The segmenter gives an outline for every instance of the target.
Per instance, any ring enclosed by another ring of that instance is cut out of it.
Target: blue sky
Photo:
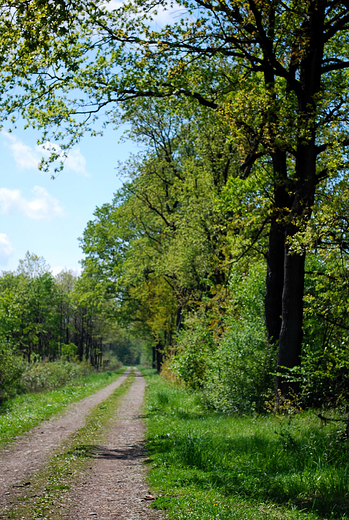
[[[0,180],[0,270],[15,270],[18,265],[18,260],[24,258],[27,251],[44,257],[55,274],[66,268],[79,270],[79,260],[83,257],[78,242],[88,221],[92,218],[95,207],[111,201],[113,194],[121,185],[116,168],[119,161],[125,161],[131,152],[138,152],[136,145],[129,141],[120,143],[122,130],[114,130],[109,126],[102,137],[85,136],[79,145],[74,148],[66,161],[64,169],[55,180],[50,180],[50,174],[38,171],[38,163],[42,156],[42,151],[36,144],[39,134],[33,130],[24,130],[18,129],[9,134],[4,131],[0,133],[0,150],[2,161]]]
[[[0,270],[16,270],[19,260],[24,258],[27,251],[43,257],[51,267],[53,275],[64,269],[80,270],[79,260],[83,257],[78,242],[88,221],[93,218],[95,207],[111,201],[113,195],[121,185],[121,180],[117,178],[117,166],[119,161],[123,162],[129,157],[130,153],[139,151],[135,144],[129,141],[119,143],[123,130],[114,130],[109,126],[102,137],[85,136],[79,145],[72,150],[66,162],[64,169],[55,180],[50,180],[50,174],[39,171],[38,164],[44,153],[36,144],[40,134],[32,129],[25,130],[18,128],[9,134],[5,131],[0,132],[0,150],[2,161],[0,173]],[[185,11],[175,3],[166,10],[159,8],[153,22],[154,28],[160,28],[167,24],[180,19]],[[107,9],[112,10],[118,8],[123,0],[110,0]]]

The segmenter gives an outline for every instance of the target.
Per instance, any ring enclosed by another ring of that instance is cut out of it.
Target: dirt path
[[[45,421],[22,436],[16,441],[6,448],[0,450],[0,506],[5,505],[11,497],[13,488],[22,484],[35,471],[42,467],[47,456],[65,439],[75,431],[83,426],[85,417],[90,410],[108,397],[126,378],[129,372],[129,368],[120,378],[106,387],[76,403],[70,405],[67,412],[58,417]]]
[[[66,512],[63,516],[67,520],[85,520],[89,518],[122,520],[160,519],[165,517],[159,512],[149,508],[149,503],[153,500],[145,483],[145,476],[146,470],[143,464],[145,453],[143,442],[144,436],[144,426],[140,416],[141,407],[144,395],[145,381],[140,372],[136,370],[136,380],[127,394],[122,400],[117,412],[117,415],[103,446],[94,447],[96,455],[90,472],[83,482],[78,483],[65,497],[65,508]]]

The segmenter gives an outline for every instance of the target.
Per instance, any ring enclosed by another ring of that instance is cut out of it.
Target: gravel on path
[[[99,520],[139,520],[143,519],[152,520],[158,520],[166,518],[158,511],[150,509],[149,505],[153,499],[145,482],[146,470],[144,463],[145,454],[144,439],[145,426],[140,416],[146,382],[137,369],[136,374],[136,380],[126,395],[120,402],[115,419],[103,445],[94,447],[95,458],[89,473],[85,475],[83,482],[78,482],[65,497],[65,507],[66,511],[63,517],[67,520],[85,520],[89,518],[95,518]]]
[[[13,487],[25,485],[25,479],[28,479],[32,473],[40,469],[44,464],[46,459],[59,444],[74,432],[84,426],[84,419],[88,412],[94,407],[106,399],[118,387],[123,383],[129,373],[129,368],[125,373],[114,382],[95,393],[74,404],[70,405],[64,415],[57,416],[45,421],[20,437],[10,445],[0,451],[0,505],[4,506],[11,498]]]

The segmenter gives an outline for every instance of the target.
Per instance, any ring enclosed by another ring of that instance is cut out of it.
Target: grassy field
[[[198,395],[172,386],[148,370],[145,374],[148,380],[146,410],[148,429],[147,440],[149,459],[153,469],[149,472],[149,482],[158,497],[153,506],[165,510],[170,519],[183,520],[244,520],[277,519],[288,520],[349,519],[349,443],[343,436],[344,427],[339,423],[322,426],[314,413],[308,412],[286,417],[263,416],[255,417],[231,417],[209,412],[203,408]]]
[[[0,407],[0,448],[6,443],[12,440],[17,436],[27,431],[44,420],[61,411],[68,405],[96,392],[116,380],[125,370],[125,367],[115,371],[96,373],[92,373],[83,378],[74,380],[71,384],[57,390],[38,393],[23,394],[9,400]]]

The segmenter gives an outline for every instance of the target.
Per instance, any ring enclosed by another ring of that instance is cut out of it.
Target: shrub
[[[208,329],[206,317],[201,314],[192,313],[191,315],[187,316],[184,329],[178,335],[176,346],[176,355],[167,365],[170,370],[172,370],[179,380],[183,382],[188,387],[194,389],[203,388],[212,353],[215,348],[212,331]]]
[[[20,356],[16,355],[12,347],[4,340],[0,338],[0,404],[10,397],[14,396],[19,391],[21,378],[25,368],[25,364]]]
[[[289,377],[290,381],[296,381],[300,383],[301,390],[299,398],[303,406],[308,407],[333,407],[342,406],[346,407],[349,403],[349,342],[347,338],[340,342],[334,342],[329,344],[325,347],[314,342],[312,345],[306,344],[303,349],[302,360],[301,366],[290,370]]]
[[[274,367],[275,355],[267,346],[264,334],[257,328],[255,323],[245,322],[233,325],[218,346],[212,357],[204,388],[203,396],[207,406],[226,413],[237,413],[262,411],[264,403],[263,395],[273,383],[271,373]]]
[[[276,350],[267,344],[264,320],[265,270],[264,263],[257,262],[244,271],[235,271],[232,277],[230,287],[232,297],[226,313],[218,321],[223,322],[222,331],[212,326],[214,322],[208,312],[196,312],[186,317],[184,329],[178,335],[176,355],[168,362],[168,366],[187,387],[201,390],[206,406],[227,413],[239,413],[264,410],[264,395],[273,383],[273,370],[275,372]]]
[[[235,271],[231,280],[232,301],[225,317],[225,333],[211,357],[204,388],[204,398],[207,406],[228,413],[239,413],[263,410],[264,400],[263,395],[273,383],[271,372],[275,369],[276,351],[267,344],[264,317],[265,279],[265,263],[257,262],[244,272]]]
[[[21,383],[24,390],[30,392],[39,392],[45,390],[51,390],[62,387],[71,381],[84,375],[86,375],[93,369],[90,365],[83,363],[75,363],[64,361],[57,361],[53,362],[37,362],[32,364],[28,364],[21,380]]]

